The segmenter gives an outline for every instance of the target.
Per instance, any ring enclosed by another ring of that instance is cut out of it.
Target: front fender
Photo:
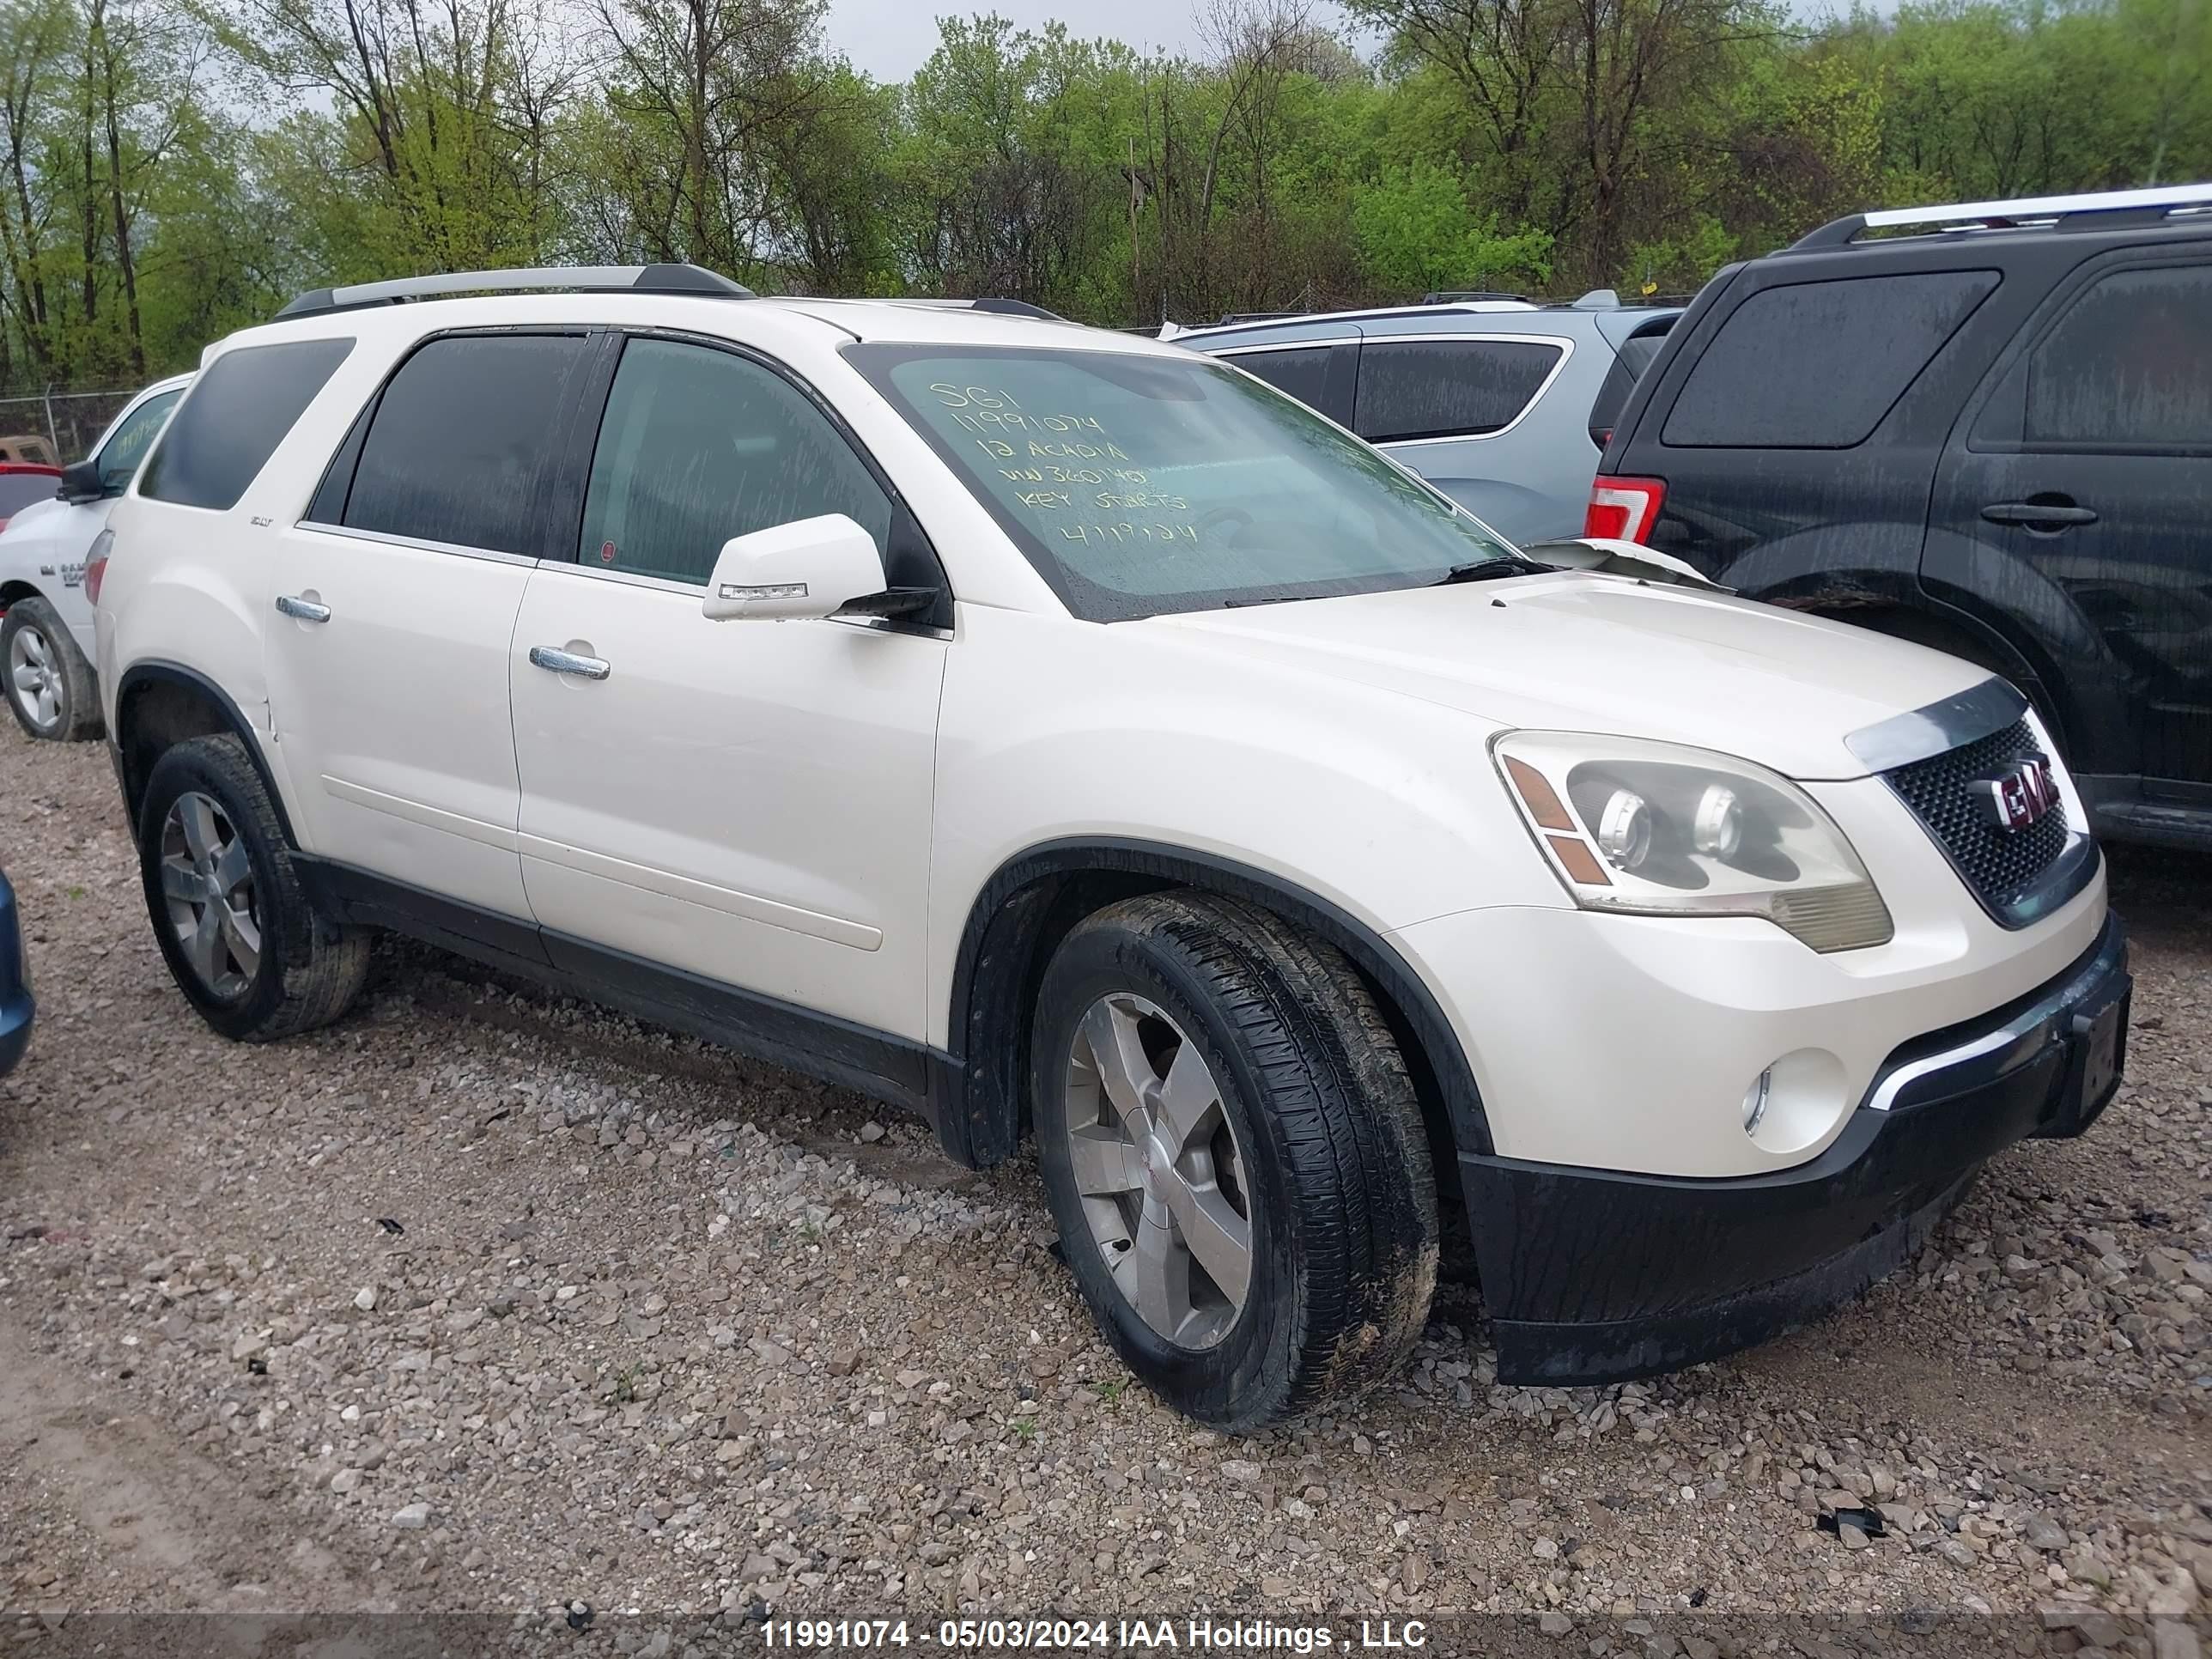
[[[1566,906],[1570,901],[1540,858],[1492,769],[1485,746],[1497,725],[1418,698],[1244,658],[1227,661],[1190,635],[964,606],[947,671],[939,732],[929,909],[929,1042],[959,1054],[970,1048],[965,1015],[986,921],[1029,878],[1077,869],[1203,886],[1281,909],[1341,948],[1394,994],[1412,1020],[1434,999],[1386,935],[1420,920],[1486,906]],[[1459,1104],[1473,1114],[1471,1078]],[[1466,1067],[1454,1043],[1445,1062]]]
[[[1565,905],[1568,900],[1530,842],[1486,755],[1496,723],[1401,694],[1242,658],[1231,662],[1178,633],[963,607],[959,641],[948,659],[937,768],[930,925],[933,1042],[944,1043],[955,954],[970,905],[996,872],[1029,848],[1060,841],[1123,841],[1177,848],[1247,866],[1314,896],[1379,935],[1452,911],[1501,904]]]

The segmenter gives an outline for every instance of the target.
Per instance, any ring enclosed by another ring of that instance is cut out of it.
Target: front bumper
[[[1477,1261],[1495,1330],[1501,1382],[1568,1385],[1624,1380],[1693,1364],[1781,1334],[1860,1293],[1912,1255],[1983,1161],[2021,1139],[2080,1134],[2111,1100],[2124,1062],[2130,981],[2123,927],[2112,917],[2089,951],[2055,979],[1983,1017],[1911,1041],[1892,1054],[1840,1133],[1811,1162],[1771,1174],[1718,1179],[1653,1176],[1462,1153],[1460,1166]]]

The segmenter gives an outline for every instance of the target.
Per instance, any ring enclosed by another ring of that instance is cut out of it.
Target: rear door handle
[[[305,622],[319,623],[330,621],[332,612],[328,605],[295,596],[280,595],[275,600],[276,610],[285,616]]]
[[[556,647],[538,646],[531,648],[527,655],[532,664],[550,672],[597,681],[608,679],[611,665],[605,660],[576,654]]]
[[[1980,511],[1981,519],[1995,524],[2019,526],[2055,531],[2071,526],[2093,524],[2099,519],[2095,511],[2068,501],[1998,502],[1984,506]]]

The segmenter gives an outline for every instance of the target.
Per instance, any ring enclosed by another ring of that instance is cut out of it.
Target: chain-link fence
[[[6,459],[46,460],[64,465],[86,457],[103,430],[135,394],[135,390],[67,390],[50,388],[39,394],[0,398],[0,450]],[[17,440],[42,440],[46,453],[21,452]]]

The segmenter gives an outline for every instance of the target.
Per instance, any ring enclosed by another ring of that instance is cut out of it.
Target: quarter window
[[[350,351],[355,341],[346,338],[290,341],[226,351],[200,374],[144,468],[139,489],[143,497],[203,508],[224,511],[235,505],[276,447]]]
[[[364,438],[342,520],[349,528],[526,556],[538,556],[545,545],[544,518],[561,493],[550,487],[561,459],[560,433],[590,344],[583,335],[456,335],[430,340],[410,356],[384,389]]]
[[[2081,295],[2035,348],[2028,359],[2024,437],[2032,445],[2091,449],[2201,449],[2212,445],[2212,265],[2178,265],[2119,270],[2104,276]]]
[[[1563,354],[1557,344],[1524,341],[1394,341],[1370,339],[1361,349],[1354,428],[1358,435],[1376,442],[1443,436],[1478,436],[1498,431],[1516,420],[1532,401]]]
[[[1847,448],[1865,441],[1999,278],[1994,271],[1968,270],[1872,276],[1771,287],[1753,295],[1735,308],[1699,356],[1666,420],[1662,441],[1668,446],[1763,448]]]
[[[586,501],[580,557],[585,566],[704,585],[724,543],[736,536],[827,514],[844,514],[863,526],[884,550],[892,515],[891,501],[841,434],[803,393],[775,373],[732,353],[672,341],[638,338],[625,346],[600,431]]]

